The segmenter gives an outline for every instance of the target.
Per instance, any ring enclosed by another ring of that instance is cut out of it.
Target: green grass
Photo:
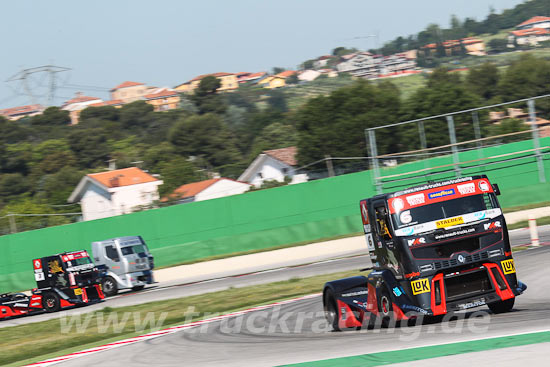
[[[522,221],[507,226],[509,230],[517,229],[520,228],[524,228],[528,227],[528,221]],[[536,219],[537,226],[545,225],[550,224],[550,216],[548,217],[544,217]]]
[[[106,307],[101,311],[89,313],[90,323],[85,332],[61,333],[61,324],[60,319],[56,319],[0,329],[0,365],[15,363],[19,365],[57,356],[150,332],[148,327],[136,334],[133,322],[129,322],[120,330],[115,331],[112,325],[100,334],[98,330],[98,317],[106,318],[115,313],[120,320],[124,312],[140,313],[142,319],[149,312],[153,312],[157,320],[163,312],[166,316],[162,328],[181,324],[186,321],[191,321],[188,312],[188,307],[195,307],[195,311],[203,315],[207,313],[225,313],[258,305],[296,297],[321,291],[323,284],[327,281],[360,274],[358,271],[347,271],[305,278],[293,278],[286,281],[240,288],[234,288],[217,292],[169,300],[153,302],[132,306],[117,308]],[[193,321],[201,317],[194,317]]]

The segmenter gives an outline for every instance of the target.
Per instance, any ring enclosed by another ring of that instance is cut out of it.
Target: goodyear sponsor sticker
[[[501,261],[502,268],[504,272],[504,274],[509,274],[514,273],[516,272],[514,263],[513,259],[507,259],[509,260],[505,260]]]
[[[435,199],[443,197],[455,195],[455,190],[452,188],[448,189],[446,189],[434,192],[428,194],[429,199]]]
[[[427,278],[422,278],[424,279],[420,279],[412,281],[411,282],[412,290],[414,295],[431,292],[430,291],[430,286],[429,279]]]
[[[464,222],[464,220],[462,216],[458,216],[460,217],[455,217],[436,221],[436,227],[439,228],[443,228],[457,225],[465,223]]]

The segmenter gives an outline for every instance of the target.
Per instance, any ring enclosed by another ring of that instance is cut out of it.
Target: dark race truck
[[[498,186],[490,183],[486,176],[482,175],[422,185],[393,193],[383,194],[360,201],[360,209],[369,253],[373,266],[369,276],[359,276],[328,282],[324,285],[323,300],[326,318],[335,330],[352,327],[359,328],[367,321],[370,327],[377,319],[384,327],[392,321],[405,320],[419,316],[437,316],[486,304],[495,313],[511,311],[515,298],[527,288],[517,278],[505,220],[496,196],[500,194]]]
[[[31,297],[21,293],[0,295],[0,319],[3,318],[24,315],[39,311],[55,312],[62,308],[98,302],[104,299],[100,283],[101,279],[99,272],[88,255],[87,250],[68,252],[32,260],[37,288],[33,289]]]

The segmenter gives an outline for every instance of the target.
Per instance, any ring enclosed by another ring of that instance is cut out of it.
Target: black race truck
[[[9,317],[18,316],[41,311],[54,312],[67,307],[92,303],[102,301],[104,297],[100,284],[101,280],[99,272],[91,260],[87,252],[83,250],[81,251],[68,252],[32,260],[37,288],[33,289],[31,297],[21,293],[0,295],[0,319]]]
[[[323,302],[326,318],[335,331],[344,328],[360,328],[366,324],[372,326],[377,319],[383,325],[420,316],[437,316],[486,304],[494,314],[510,311],[514,304],[515,297],[521,294],[527,287],[518,281],[505,220],[497,199],[500,193],[497,185],[492,185],[484,174],[441,182],[430,183],[397,192],[379,195],[360,201],[360,210],[372,267],[368,276],[359,276],[326,282],[323,292]]]

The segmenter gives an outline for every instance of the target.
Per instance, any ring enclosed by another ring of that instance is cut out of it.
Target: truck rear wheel
[[[328,288],[326,292],[325,291],[323,306],[324,304],[325,317],[327,321],[332,327],[334,331],[340,331],[339,324],[338,326],[339,321],[339,317],[338,310],[334,296],[333,292]]]
[[[102,281],[101,283],[103,292],[106,297],[115,296],[118,292],[118,286],[116,280],[110,276],[106,276]]]
[[[507,300],[491,303],[489,303],[488,306],[490,309],[494,314],[505,313],[511,311],[514,305],[515,299],[516,298],[512,298]]]
[[[44,292],[42,296],[42,305],[44,309],[48,312],[55,312],[60,310],[60,301],[59,297],[56,293],[52,292]]]

